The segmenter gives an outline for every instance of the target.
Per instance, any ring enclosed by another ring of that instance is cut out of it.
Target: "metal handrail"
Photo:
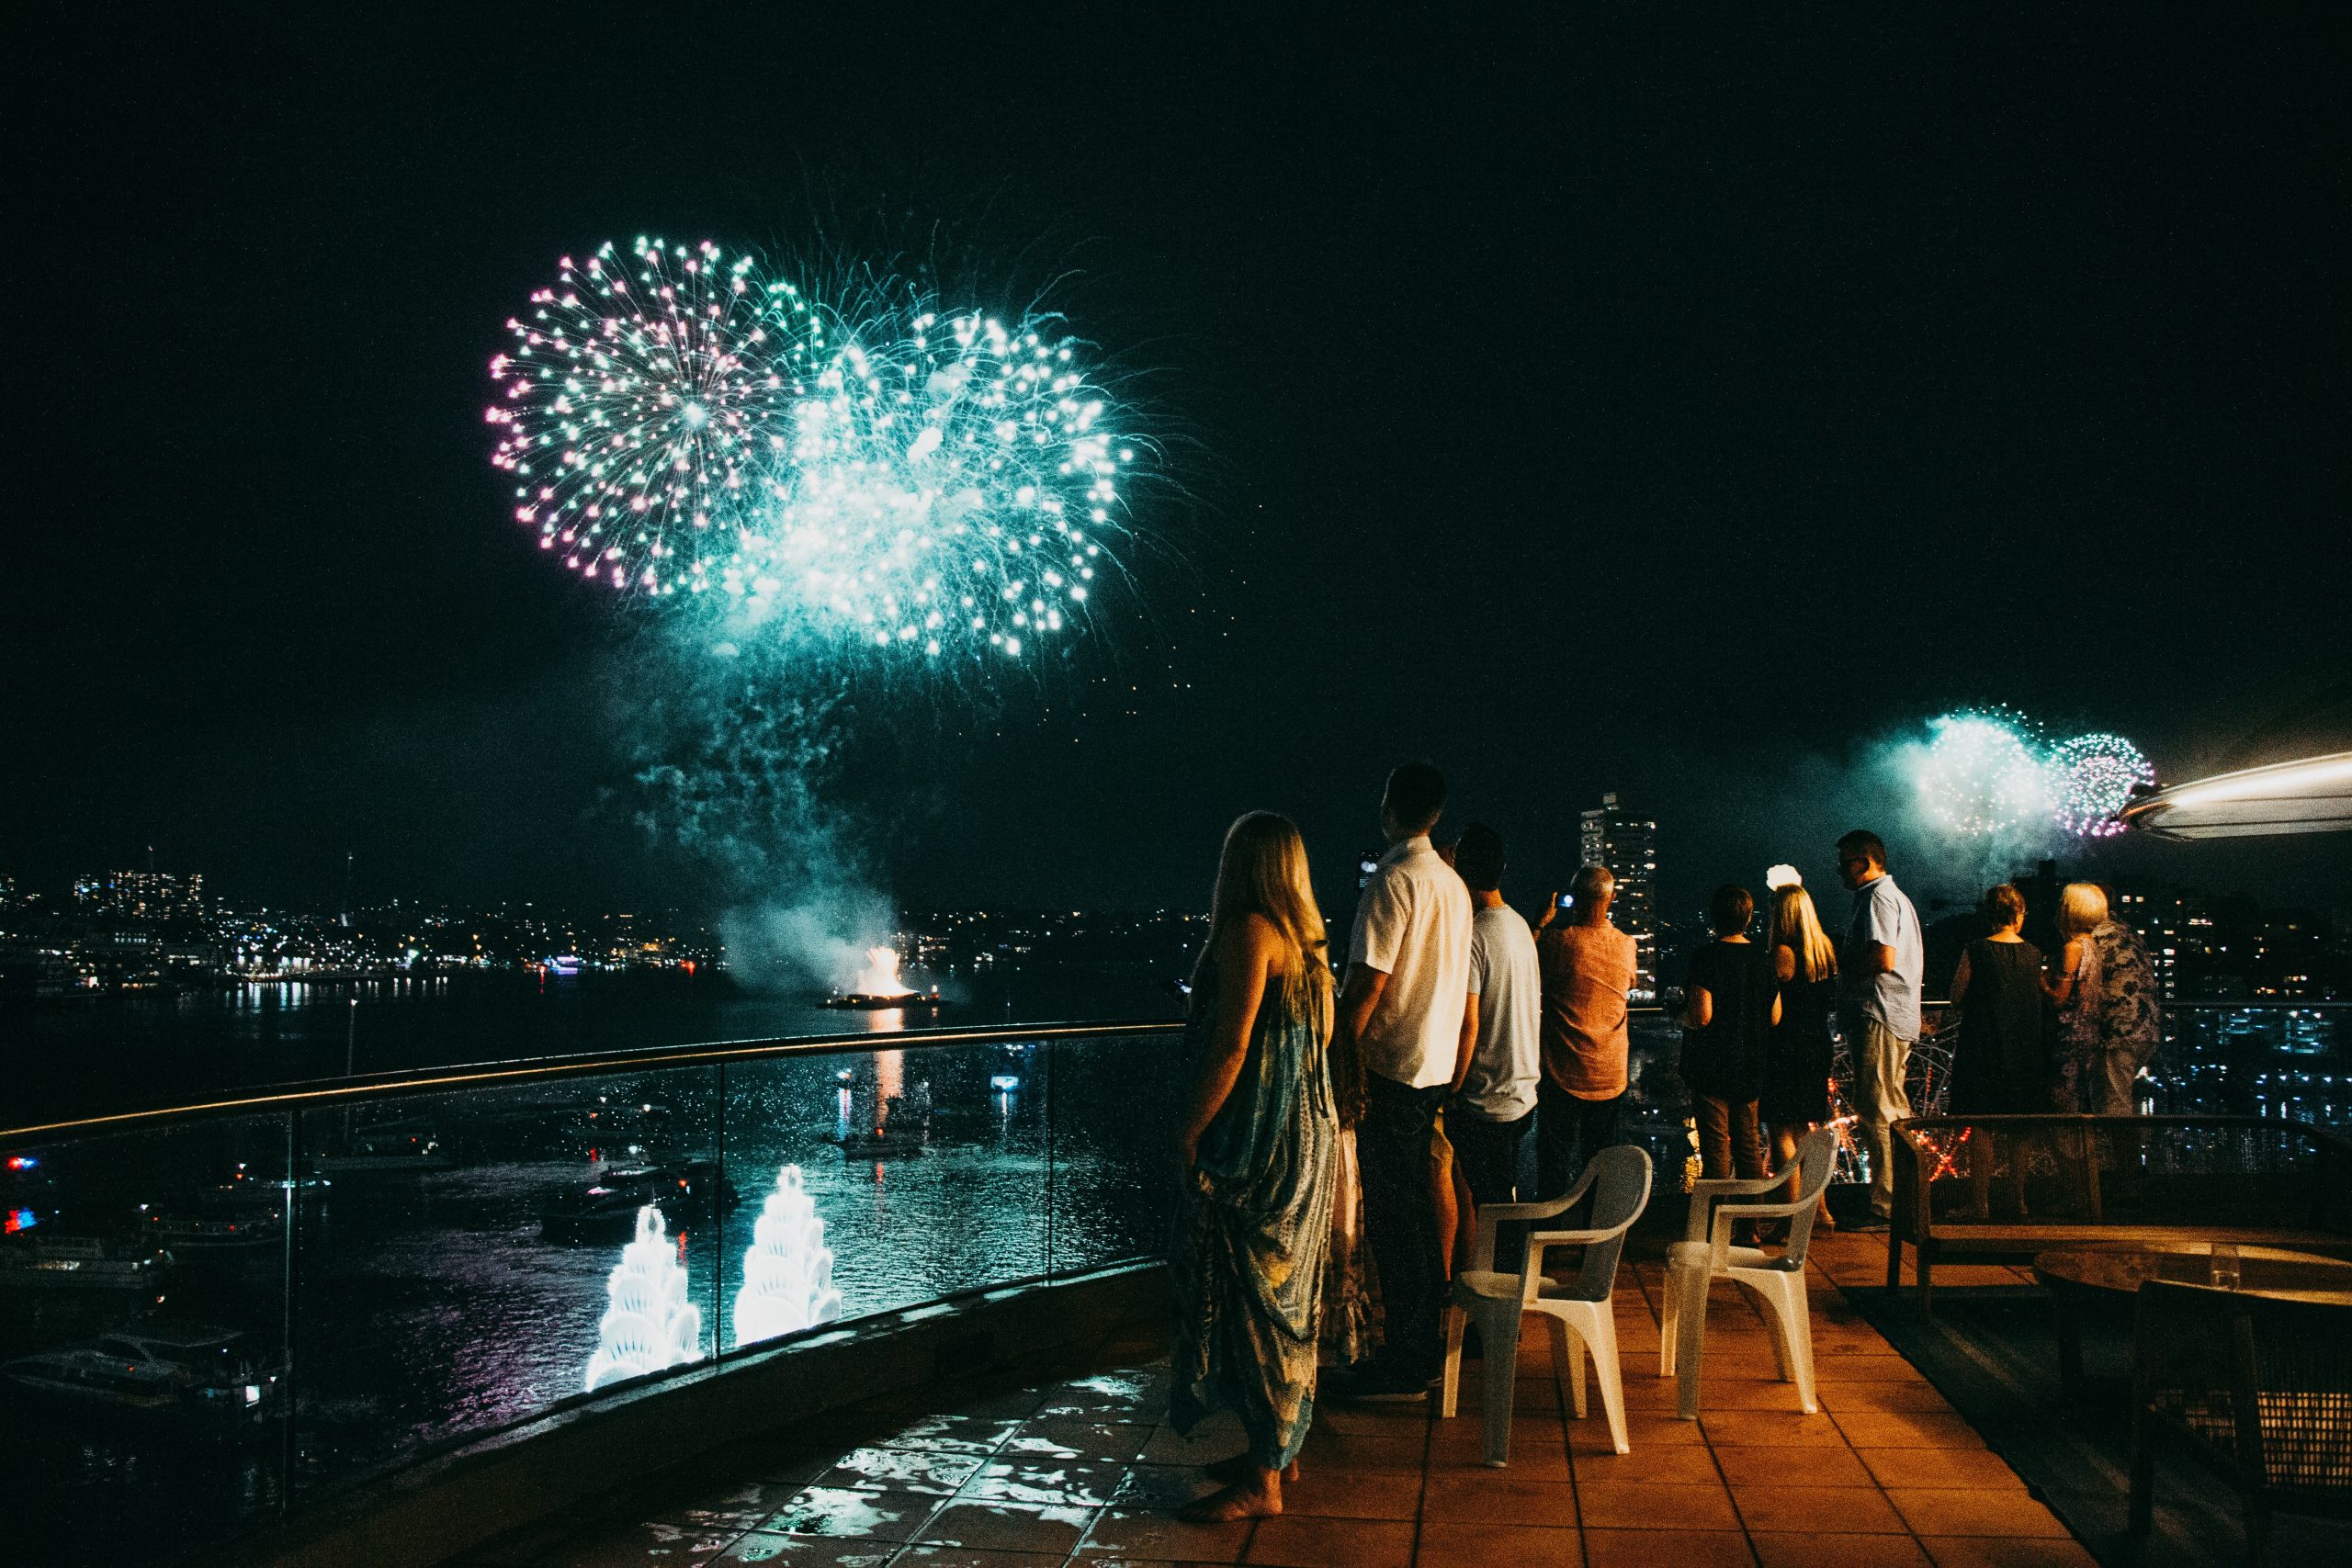
[[[430,1069],[378,1073],[329,1080],[313,1080],[194,1103],[0,1128],[0,1151],[30,1142],[96,1135],[164,1124],[332,1106],[339,1107],[492,1085],[511,1086],[537,1081],[798,1056],[1108,1036],[1146,1037],[1181,1032],[1182,1021],[1111,1021],[1091,1022],[1056,1022],[974,1029],[937,1029],[769,1038],[462,1064]]]

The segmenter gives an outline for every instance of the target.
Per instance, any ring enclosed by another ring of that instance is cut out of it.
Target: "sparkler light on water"
[[[2109,837],[2123,829],[2114,814],[2129,801],[2135,787],[2154,783],[2154,770],[2142,752],[2122,736],[2102,732],[2081,735],[2053,745],[2045,744],[2035,723],[2014,709],[1998,707],[1959,711],[1929,720],[1930,740],[1922,753],[1917,776],[1924,809],[1932,823],[1961,836],[1978,837],[2052,827],[2077,837]]]
[[[2116,814],[2130,802],[2136,788],[2155,784],[2155,770],[2140,750],[2122,736],[2101,732],[2075,737],[2053,750],[2048,762],[2059,825],[2070,833],[2084,837],[2109,837],[2125,830]]]
[[[1126,519],[1124,482],[1138,444],[1113,434],[1114,402],[1057,318],[945,310],[931,294],[897,280],[838,304],[817,304],[749,256],[640,239],[626,256],[607,243],[583,267],[563,261],[558,288],[534,294],[532,313],[509,322],[516,346],[491,361],[503,395],[486,416],[504,432],[492,463],[515,476],[515,515],[571,568],[623,591],[658,596],[708,594],[729,614],[778,635],[936,658],[954,650],[1017,656],[1078,624]]]

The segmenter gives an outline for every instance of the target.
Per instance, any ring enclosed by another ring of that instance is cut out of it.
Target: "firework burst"
[[[607,243],[582,266],[564,259],[557,286],[533,295],[529,313],[508,322],[514,344],[490,363],[502,394],[486,416],[502,433],[492,461],[514,479],[514,515],[571,569],[628,593],[704,596],[730,625],[760,629],[781,643],[888,650],[932,660],[949,654],[1016,658],[1082,625],[1098,574],[1114,567],[1137,442],[1113,434],[1114,401],[1098,380],[1086,345],[1055,316],[947,309],[933,294],[891,279],[820,306],[748,255],[641,239],[625,254]]]
[[[485,415],[502,432],[492,462],[514,479],[514,516],[570,569],[620,589],[663,595],[707,586],[735,552],[733,522],[824,343],[824,326],[789,285],[769,281],[749,254],[729,258],[713,243],[675,247],[640,237],[625,254],[608,242],[582,265],[563,257],[557,285],[533,294],[528,312],[507,322],[514,344],[489,363],[503,395]]]
[[[2000,834],[2047,818],[2051,805],[2048,783],[2037,755],[2032,726],[2023,716],[2004,708],[1969,710],[1939,716],[1929,722],[1930,737],[1919,779],[1923,803],[1930,820],[1949,831],[1964,836]]]
[[[2135,789],[2155,784],[2155,770],[2140,750],[2125,738],[2112,733],[2090,733],[2068,739],[2052,750],[2046,763],[2058,826],[2077,837],[2108,838],[2124,830],[2116,814],[2131,800]]]

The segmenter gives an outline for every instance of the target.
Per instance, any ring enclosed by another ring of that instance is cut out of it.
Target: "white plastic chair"
[[[1651,1159],[1643,1148],[1621,1145],[1598,1151],[1574,1190],[1556,1200],[1543,1202],[1486,1205],[1479,1208],[1472,1267],[1455,1276],[1446,1314],[1446,1338],[1441,1416],[1455,1416],[1464,1323],[1476,1320],[1481,1335],[1485,1370],[1485,1461],[1498,1468],[1507,1462],[1521,1315],[1541,1314],[1551,1336],[1555,1367],[1566,1371],[1576,1417],[1586,1416],[1585,1352],[1589,1348],[1616,1452],[1629,1452],[1611,1294],[1625,1235],[1645,1207],[1652,1181]],[[1590,1229],[1532,1232],[1520,1273],[1499,1273],[1493,1269],[1497,1226],[1507,1222],[1540,1221],[1566,1212],[1590,1192],[1593,1199]],[[1543,1274],[1543,1256],[1551,1247],[1584,1246],[1582,1267],[1567,1285]]]
[[[1835,1127],[1820,1127],[1799,1142],[1794,1165],[1770,1177],[1749,1179],[1704,1179],[1694,1182],[1686,1239],[1668,1247],[1668,1281],[1661,1330],[1660,1376],[1679,1374],[1679,1414],[1683,1420],[1698,1418],[1699,1380],[1709,1287],[1714,1279],[1730,1279],[1762,1306],[1772,1326],[1775,1355],[1782,1381],[1795,1381],[1802,1409],[1807,1415],[1816,1413],[1807,1292],[1804,1266],[1816,1209],[1834,1168],[1838,1136]],[[1777,1218],[1791,1220],[1790,1241],[1777,1256],[1759,1247],[1731,1245],[1734,1224]],[[1723,1198],[1762,1194],[1785,1188],[1793,1171],[1800,1177],[1798,1197],[1792,1202],[1748,1204],[1714,1201]]]

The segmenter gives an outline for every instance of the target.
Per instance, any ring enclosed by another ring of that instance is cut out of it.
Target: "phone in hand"
[[[1574,905],[1574,895],[1570,893],[1561,893],[1556,896],[1556,908],[1563,911],[1572,908]]]

